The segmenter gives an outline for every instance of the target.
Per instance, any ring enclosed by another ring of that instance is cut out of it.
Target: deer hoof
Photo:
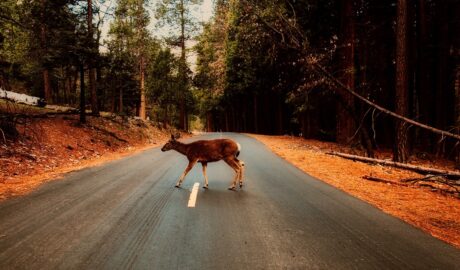
[[[233,191],[234,191],[237,189],[233,186],[232,186],[227,189]]]
[[[207,185],[202,187],[205,189],[208,189],[208,186]]]
[[[176,188],[180,188],[180,184],[176,184],[175,186]]]
[[[243,187],[243,183],[241,181],[239,184],[240,189],[241,188]]]

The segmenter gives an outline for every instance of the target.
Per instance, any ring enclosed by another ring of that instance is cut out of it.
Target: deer
[[[175,186],[176,188],[180,188],[183,181],[187,174],[194,166],[197,162],[201,163],[204,177],[204,189],[209,189],[208,180],[206,172],[207,164],[211,162],[216,162],[222,160],[226,162],[235,172],[236,174],[231,184],[228,188],[230,190],[236,190],[237,182],[239,183],[239,187],[243,188],[243,181],[244,163],[237,158],[240,152],[241,148],[240,144],[230,139],[199,140],[191,143],[183,143],[177,140],[181,135],[171,135],[170,139],[161,149],[162,152],[174,150],[186,156],[188,160],[188,164]]]

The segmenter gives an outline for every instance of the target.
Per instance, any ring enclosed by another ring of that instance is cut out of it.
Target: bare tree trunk
[[[229,116],[229,111],[227,110],[224,112],[225,116],[225,130],[226,132],[230,131],[229,126],[229,118],[228,120]]]
[[[448,71],[449,33],[448,10],[448,5],[447,1],[440,1],[438,4],[439,14],[437,15],[438,19],[438,27],[437,31],[439,36],[437,38],[438,43],[437,50],[437,54],[436,79],[435,104],[435,126],[441,129],[447,129],[447,120],[446,99],[448,83]],[[441,140],[436,146],[436,156],[443,156],[445,151],[445,140]]]
[[[355,85],[355,26],[354,17],[353,0],[345,0],[342,8],[343,12],[342,17],[342,26],[343,40],[345,44],[342,54],[343,67],[344,71],[344,81],[348,88],[354,89]],[[338,101],[337,106],[336,140],[340,143],[347,143],[352,137],[354,133],[354,121],[350,111],[345,108],[354,108],[354,97],[348,93],[339,90],[339,94],[345,105]]]
[[[97,96],[96,75],[96,69],[92,66],[94,65],[93,60],[94,59],[88,59],[89,71],[89,85],[91,97],[91,106],[92,114],[95,115],[99,115],[98,100]],[[91,43],[91,47],[93,47],[93,24],[92,26],[93,19],[92,0],[87,0],[88,10],[87,18],[88,30],[88,37]]]
[[[408,112],[408,59],[407,48],[408,38],[407,34],[408,22],[408,7],[407,0],[398,0],[397,9],[396,34],[396,90],[395,97],[396,113],[403,116],[407,116]],[[395,129],[396,133],[393,157],[394,161],[405,163],[408,159],[409,152],[408,145],[408,125],[404,122],[396,119],[396,127]]]
[[[145,69],[144,58],[142,55],[140,62],[140,100],[139,117],[142,119],[146,119],[146,106],[145,87]]]
[[[120,86],[119,93],[119,103],[118,110],[119,108],[119,113],[123,113],[124,108],[123,107],[123,91],[121,87]]]
[[[85,109],[86,105],[85,95],[84,78],[85,74],[84,73],[84,66],[81,62],[80,67],[80,123],[86,123],[86,113]]]
[[[138,4],[139,16],[139,20],[138,31],[140,44],[139,45],[139,73],[140,79],[140,98],[139,117],[142,119],[146,119],[146,107],[145,86],[145,54],[144,49],[145,51],[143,36],[143,27],[142,23],[139,22],[143,21],[140,19],[143,15],[143,0],[139,0]]]
[[[185,7],[184,0],[181,0],[180,3],[181,29],[180,44],[181,48],[180,67],[180,76],[182,85],[182,89],[180,89],[184,92],[180,96],[179,107],[180,105],[180,120],[179,122],[180,128],[185,130],[187,127],[186,102],[185,97],[187,85],[186,68],[186,59],[185,36]]]
[[[458,59],[455,74],[455,82],[454,86],[455,92],[455,106],[456,120],[457,132],[459,132],[460,128],[460,59]],[[457,146],[457,150],[456,167],[460,169],[460,146]],[[460,54],[459,56],[456,57],[460,57]]]
[[[42,72],[43,76],[44,90],[45,99],[48,104],[50,104],[53,102],[51,88],[50,81],[49,70],[45,68]]]
[[[214,131],[213,123],[212,112],[208,111],[206,114],[207,131],[207,132],[211,132]]]
[[[42,6],[41,19],[42,20],[40,30],[41,30],[40,37],[41,47],[43,55],[46,55],[47,51],[47,31],[46,26],[44,22],[45,18],[45,1],[43,0],[41,2]],[[44,97],[47,103],[50,104],[53,102],[50,81],[49,69],[45,66],[42,71],[43,80],[44,92]]]
[[[432,125],[433,121],[433,107],[432,100],[433,102],[432,92],[430,88],[430,76],[429,65],[428,44],[429,40],[427,24],[427,13],[426,4],[427,0],[418,0],[418,14],[417,25],[418,29],[417,34],[418,39],[417,50],[418,50],[417,55],[418,59],[417,64],[417,87],[418,91],[420,120],[425,123]],[[432,146],[431,139],[430,140],[432,134],[423,130],[419,130],[419,142],[423,147]]]
[[[253,114],[254,122],[254,127],[255,133],[259,133],[259,125],[258,120],[259,122],[258,115],[258,98],[256,94],[254,93],[253,99],[254,105],[254,116]]]

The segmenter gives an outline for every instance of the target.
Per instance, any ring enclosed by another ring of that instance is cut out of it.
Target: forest
[[[407,162],[412,155],[430,155],[460,161],[460,0],[394,0],[388,1],[366,0],[257,0],[214,0],[213,17],[202,24],[193,15],[193,10],[202,0],[167,0],[159,1],[137,0],[2,0],[0,4],[0,88],[43,98],[47,104],[58,104],[78,108],[84,123],[87,111],[94,118],[102,112],[151,120],[159,126],[190,130],[202,127],[208,132],[222,131],[301,136],[340,143],[361,149],[372,158],[376,149],[392,149],[394,161]],[[172,29],[165,37],[157,34],[163,26]],[[0,128],[7,132],[5,120],[0,120]],[[108,34],[103,33],[103,24],[109,24]],[[192,55],[196,56],[196,61],[189,61]],[[150,24],[155,19],[155,28]]]

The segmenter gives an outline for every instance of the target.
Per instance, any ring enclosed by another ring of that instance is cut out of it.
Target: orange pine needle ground
[[[149,123],[138,120],[111,120],[100,117],[88,117],[88,125],[78,126],[78,116],[66,117],[53,118],[32,120],[19,130],[22,135],[21,140],[7,144],[9,145],[0,144],[0,201],[14,196],[27,194],[43,183],[57,178],[68,172],[102,164],[108,161],[117,159],[153,147],[158,146],[169,139],[168,132],[160,130]]]

